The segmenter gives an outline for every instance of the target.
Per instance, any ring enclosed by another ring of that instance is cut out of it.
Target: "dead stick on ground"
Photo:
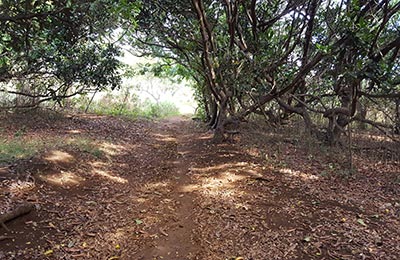
[[[2,215],[0,215],[0,224],[3,228],[9,232],[10,230],[6,227],[5,223],[18,217],[24,215],[28,213],[33,209],[33,205],[29,203],[26,203],[19,206],[15,209]]]
[[[11,239],[14,237],[8,236],[0,236],[0,241],[2,241],[7,239]]]

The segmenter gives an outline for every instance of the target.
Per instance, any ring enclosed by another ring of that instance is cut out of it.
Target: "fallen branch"
[[[9,236],[0,236],[0,241],[6,240],[9,239],[13,239],[13,237]]]
[[[15,209],[11,211],[0,216],[0,225],[5,229],[8,231],[10,230],[6,227],[5,223],[16,218],[24,215],[29,213],[33,208],[33,205],[29,203],[26,203],[19,206]]]

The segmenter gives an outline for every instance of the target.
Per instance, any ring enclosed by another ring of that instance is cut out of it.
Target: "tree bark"
[[[217,142],[220,142],[225,140],[225,128],[227,117],[227,111],[228,113],[227,104],[227,99],[225,98],[221,103],[218,107],[218,113],[216,121],[213,127],[214,129],[214,135],[213,140]]]
[[[398,98],[394,101],[396,102],[395,105],[396,116],[395,120],[394,133],[399,135],[400,133],[400,98]]]

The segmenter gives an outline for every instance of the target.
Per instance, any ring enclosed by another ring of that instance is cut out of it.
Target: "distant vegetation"
[[[120,93],[113,94],[108,92],[107,94],[93,101],[89,104],[90,100],[90,96],[83,96],[72,100],[72,108],[76,109],[80,112],[87,112],[102,115],[124,116],[131,118],[136,118],[140,117],[145,118],[162,118],[179,115],[180,113],[178,108],[174,103],[166,101],[156,102],[148,100],[142,102],[138,100],[138,98],[133,95],[128,98],[121,97]]]

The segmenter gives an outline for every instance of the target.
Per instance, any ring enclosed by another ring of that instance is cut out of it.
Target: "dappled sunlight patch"
[[[293,170],[289,168],[283,168],[278,170],[280,173],[288,175],[292,177],[296,177],[301,179],[304,180],[318,180],[319,178],[319,176],[314,176],[316,175],[309,174],[295,170]]]
[[[236,183],[246,178],[246,176],[242,175],[234,174],[229,172],[221,173],[218,177],[209,177],[201,179],[201,184],[194,186],[188,186],[183,188],[187,190],[193,189],[197,189],[201,192],[207,195],[216,197],[217,196],[227,198],[232,198],[244,195],[243,194],[243,191],[238,188]]]
[[[363,139],[366,141],[372,141],[370,140],[382,142],[385,141],[389,142],[394,143],[394,140],[384,135],[377,134],[371,133],[353,133],[354,137],[361,139]]]
[[[86,180],[73,172],[69,172],[61,171],[62,172],[56,174],[52,174],[40,175],[40,179],[44,181],[55,185],[64,187],[65,186],[74,185],[78,185],[82,182]]]
[[[205,178],[205,179],[202,186],[204,188],[212,189],[216,189],[228,187],[232,187],[234,186],[234,182],[245,179],[247,177],[240,175],[230,174],[228,171],[227,173],[223,173],[220,177],[213,177]]]
[[[229,169],[236,167],[242,167],[250,165],[246,162],[239,162],[237,163],[230,163],[222,164],[214,166],[204,167],[200,168],[192,167],[191,169],[192,171],[205,172],[209,172],[218,170]]]
[[[126,231],[123,229],[117,229],[117,230],[110,232],[109,232],[104,235],[104,239],[106,243],[107,246],[112,245],[119,245],[115,242],[120,240],[125,238],[126,236]]]
[[[248,203],[242,202],[236,202],[234,205],[236,209],[243,209],[247,211],[248,209],[249,211],[251,207]]]
[[[176,138],[172,137],[168,135],[156,134],[154,134],[155,139],[159,141],[168,142],[176,142]]]
[[[213,136],[212,134],[208,134],[210,135],[203,136],[196,138],[199,140],[210,140],[214,137]]]
[[[156,182],[154,183],[149,183],[145,185],[145,189],[148,190],[154,190],[162,188],[164,188],[168,187],[169,183],[167,182]]]
[[[117,176],[114,175],[107,170],[101,169],[107,167],[107,164],[103,162],[98,161],[90,163],[90,164],[93,168],[92,173],[95,175],[103,177],[111,181],[119,183],[126,184],[128,183],[128,180],[124,178]]]
[[[91,162],[90,165],[95,168],[107,167],[108,165],[107,163],[99,161],[94,161],[96,162]]]
[[[107,171],[98,169],[93,169],[92,173],[93,172],[96,175],[98,175],[114,182],[125,184],[129,183],[128,182],[126,179],[121,177],[112,175],[112,174]]]
[[[23,192],[28,191],[34,188],[35,188],[35,183],[28,181],[16,181],[18,182],[13,182],[9,185],[9,189],[8,189],[11,194],[18,194]]]
[[[74,161],[74,156],[66,152],[58,150],[51,150],[44,158],[44,159],[50,162],[57,163],[70,163]]]
[[[148,198],[142,197],[139,197],[131,199],[133,200],[133,202],[140,204],[146,203],[148,200]]]
[[[258,157],[260,156],[260,152],[258,148],[254,148],[252,147],[248,149],[247,150],[247,154],[251,156],[252,157]]]
[[[99,149],[107,155],[114,156],[115,156],[121,153],[127,149],[124,146],[120,145],[118,145],[106,142],[104,142],[99,145]]]
[[[199,190],[200,186],[198,185],[192,184],[188,184],[190,185],[185,185],[182,187],[181,187],[180,191],[186,193],[194,192],[195,191]]]

